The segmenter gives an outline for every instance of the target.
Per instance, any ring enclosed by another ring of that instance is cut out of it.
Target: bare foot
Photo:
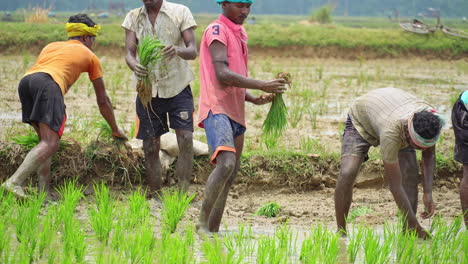
[[[28,197],[24,192],[21,186],[15,185],[8,182],[6,182],[2,184],[1,187],[8,191],[12,193],[17,197],[23,199],[28,198]]]
[[[203,237],[205,237],[212,238],[214,234],[217,234],[213,232],[210,232],[207,226],[199,223],[196,226],[196,230],[199,235]]]

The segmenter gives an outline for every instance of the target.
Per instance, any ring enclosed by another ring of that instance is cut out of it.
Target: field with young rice
[[[358,182],[350,218],[354,228],[348,240],[334,236],[333,188],[339,168],[340,139],[349,105],[353,99],[371,89],[389,86],[398,87],[418,95],[431,103],[449,119],[452,104],[468,83],[468,60],[447,61],[413,58],[409,59],[351,60],[286,57],[253,53],[250,59],[250,75],[255,78],[272,79],[279,71],[292,73],[293,86],[283,97],[288,109],[288,126],[274,148],[267,149],[261,138],[261,126],[270,106],[247,105],[247,129],[241,174],[229,197],[221,236],[207,240],[195,234],[194,227],[197,219],[204,179],[211,169],[206,158],[196,160],[194,181],[188,193],[196,195],[173,234],[165,230],[174,230],[174,224],[163,224],[169,214],[163,212],[164,205],[153,200],[146,200],[133,191],[142,181],[143,168],[139,166],[134,170],[119,164],[109,169],[121,172],[122,181],[108,177],[109,171],[78,167],[79,162],[67,161],[68,167],[64,170],[62,161],[53,164],[54,184],[59,200],[57,204],[42,206],[42,195],[22,203],[11,197],[0,195],[0,263],[73,263],[224,263],[296,263],[301,259],[306,263],[383,263],[468,263],[466,231],[455,217],[461,213],[457,189],[461,167],[453,162],[453,134],[448,123],[437,147],[437,173],[434,190],[434,198],[440,219],[422,220],[422,225],[431,230],[434,238],[426,243],[408,235],[402,236],[397,215],[397,209],[389,191],[383,187],[382,165],[378,151],[372,150]],[[32,128],[21,123],[20,105],[16,89],[23,72],[34,63],[36,54],[17,54],[0,57],[0,92],[2,96],[0,107],[0,158],[4,161],[0,173],[0,182],[7,178],[22,159],[26,146],[19,146],[14,137],[31,134]],[[77,155],[87,164],[95,159],[87,160],[89,152],[99,150],[98,142],[103,141],[102,119],[97,108],[93,88],[84,74],[65,97],[68,119],[63,141],[82,149]],[[115,107],[116,116],[129,135],[133,135],[135,115],[134,104],[136,92],[123,56],[101,55],[108,93]],[[280,208],[277,216],[269,218],[255,214],[262,205],[276,201]],[[198,78],[192,85],[196,108],[198,103],[199,83]],[[5,144],[18,146],[18,155],[3,149]],[[195,138],[206,142],[203,130],[195,128]],[[192,63],[194,72],[198,72],[198,60]],[[105,179],[111,190],[98,183]],[[79,183],[69,183],[76,176]]]
[[[458,217],[448,222],[439,217],[434,218],[428,227],[433,235],[430,240],[421,241],[412,233],[402,232],[402,223],[400,218],[393,222],[388,221],[378,228],[361,223],[355,223],[347,238],[342,238],[322,223],[317,223],[306,228],[291,227],[292,222],[286,221],[269,228],[253,226],[249,223],[240,223],[236,226],[227,226],[217,235],[210,237],[198,235],[191,218],[184,215],[193,197],[168,190],[163,193],[160,203],[153,200],[148,201],[140,189],[127,193],[111,194],[107,186],[101,183],[93,185],[93,195],[84,196],[84,188],[72,180],[57,188],[60,198],[56,203],[44,203],[45,194],[36,194],[26,201],[16,200],[11,194],[0,191],[0,262],[5,263],[162,263],[166,264],[195,263],[256,263],[260,264],[281,263],[430,263],[468,263],[468,231],[462,229],[462,219]]]

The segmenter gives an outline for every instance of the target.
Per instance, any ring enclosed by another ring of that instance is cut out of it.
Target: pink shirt
[[[215,40],[224,44],[227,48],[228,66],[230,70],[244,76],[248,76],[247,61],[248,56],[247,43],[247,34],[243,26],[236,24],[223,15],[220,15],[218,20],[215,21],[207,27],[201,40],[200,55],[200,89],[199,112],[199,127],[203,127],[203,120],[207,118],[209,111],[215,114],[226,114],[229,118],[245,127],[245,101],[246,89],[237,87],[223,85],[217,80],[214,67],[209,49],[209,47]]]

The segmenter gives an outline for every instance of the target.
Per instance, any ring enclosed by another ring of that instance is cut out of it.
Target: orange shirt
[[[73,85],[82,72],[88,72],[89,78],[92,81],[102,77],[102,69],[100,61],[94,53],[82,43],[77,40],[67,40],[69,41],[55,42],[51,43],[44,47],[32,68],[31,68],[26,72],[25,76],[37,72],[41,72],[49,74],[60,87],[64,96],[66,94],[71,85]]]

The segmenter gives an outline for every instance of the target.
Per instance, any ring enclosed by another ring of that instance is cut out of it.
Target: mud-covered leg
[[[363,161],[363,158],[358,156],[348,156],[341,156],[341,165],[340,174],[336,185],[334,197],[335,203],[335,209],[337,225],[338,232],[341,232],[344,236],[346,233],[346,219],[348,215],[351,204],[353,192],[353,186],[361,165]]]
[[[159,153],[160,147],[160,137],[156,137],[152,138],[143,140],[143,148],[145,156],[146,176],[147,181],[150,188],[151,193],[154,193],[161,189],[162,185],[162,178],[161,176],[162,170]]]
[[[418,175],[418,165],[416,157],[416,153],[414,149],[410,148],[406,148],[399,151],[399,164],[402,177],[402,184],[405,191],[407,195],[412,209],[416,215],[417,210],[418,200],[418,184],[419,180]]]
[[[51,158],[47,159],[44,163],[40,165],[37,171],[38,177],[38,183],[39,191],[41,192],[45,192],[50,195],[50,188],[51,176],[50,172],[51,166]]]
[[[193,139],[192,132],[187,130],[176,129],[177,140],[179,148],[179,156],[177,160],[176,167],[175,175],[178,180],[178,186],[181,191],[187,191],[190,184],[190,180],[192,175],[193,163]]]
[[[40,136],[40,140],[37,146],[32,149],[26,156],[24,160],[13,175],[4,183],[3,182],[2,187],[12,192],[20,197],[25,197],[24,190],[20,187],[26,179],[32,174],[38,170],[41,165],[46,163],[51,158],[53,154],[57,152],[59,144],[59,137],[57,133],[51,129],[48,125],[39,122],[39,128],[35,127],[36,131]]]
[[[242,154],[244,141],[244,135],[240,135],[234,139],[235,146],[236,152],[236,165],[234,170],[232,174],[227,181],[222,191],[216,201],[209,217],[209,224],[208,224],[210,232],[218,232],[220,226],[226,203],[229,192],[236,178],[240,168],[240,158]]]
[[[468,230],[468,164],[464,164],[463,167],[463,178],[460,184],[460,196],[462,211],[464,214],[465,226]]]
[[[234,152],[226,151],[221,151],[216,158],[216,167],[210,175],[206,184],[202,206],[200,212],[199,218],[199,222],[197,225],[197,229],[202,232],[209,232],[208,222],[214,206],[223,189],[226,184],[227,180],[231,177],[235,168],[236,160],[236,156]]]

